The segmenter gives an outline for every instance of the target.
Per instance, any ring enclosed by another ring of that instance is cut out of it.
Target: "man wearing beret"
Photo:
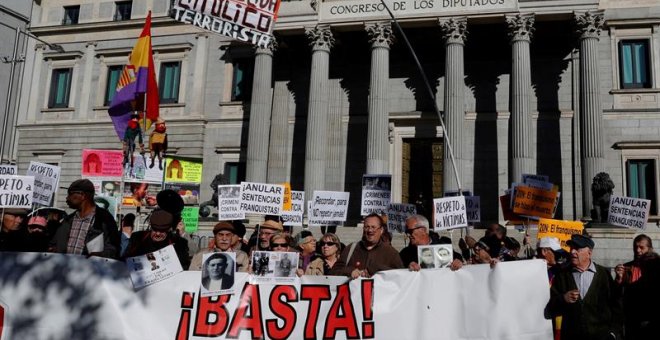
[[[66,202],[69,207],[76,210],[65,218],[50,243],[50,249],[59,253],[100,256],[110,258],[119,258],[120,236],[114,217],[106,210],[96,206],[94,199],[95,191],[93,183],[86,179],[80,179],[73,182],[68,188]],[[98,237],[102,237],[103,248],[96,252],[90,252],[87,248],[89,242]]]
[[[149,220],[150,226],[150,230],[132,232],[126,251],[123,257],[125,258],[143,255],[154,252],[172,244],[183,269],[189,268],[190,262],[188,244],[186,240],[177,234],[174,230],[175,225],[178,221],[175,222],[175,217],[169,212],[160,209],[152,212]]]
[[[622,332],[622,315],[621,290],[614,282],[609,270],[592,262],[593,240],[583,235],[572,235],[571,240],[567,241],[571,251],[570,259],[571,265],[557,273],[553,281],[550,300],[547,306],[547,312],[552,316],[562,315],[561,334],[561,340],[569,340],[578,339],[583,340],[620,339]]]
[[[221,221],[215,225],[213,229],[214,239],[214,247],[211,249],[204,249],[194,255],[190,266],[189,270],[202,270],[202,262],[204,254],[222,252],[236,252],[236,272],[247,272],[249,265],[249,259],[248,254],[238,249],[236,250],[232,249],[232,244],[236,231],[236,229],[233,224],[225,221]]]

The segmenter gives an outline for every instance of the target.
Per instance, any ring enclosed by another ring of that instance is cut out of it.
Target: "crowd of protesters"
[[[421,215],[410,216],[406,221],[405,230],[409,243],[399,253],[392,245],[385,218],[376,214],[367,215],[363,221],[363,234],[361,240],[347,245],[343,244],[335,233],[325,230],[318,242],[310,231],[304,229],[293,237],[276,216],[267,216],[251,236],[246,238],[246,228],[242,221],[223,221],[214,225],[211,243],[197,252],[190,251],[180,215],[175,209],[157,208],[150,214],[148,230],[133,232],[136,216],[132,214],[124,215],[119,228],[110,212],[94,203],[95,188],[88,179],[75,180],[68,188],[66,203],[74,211],[67,215],[63,210],[48,208],[29,211],[25,209],[2,208],[2,228],[0,232],[0,251],[52,252],[119,259],[147,254],[172,244],[183,268],[201,271],[203,256],[208,253],[235,252],[237,272],[252,272],[259,269],[259,263],[251,263],[251,252],[256,251],[297,252],[299,257],[296,275],[340,275],[352,278],[369,277],[381,271],[406,268],[419,272],[424,266],[418,263],[417,246],[453,243],[449,237],[441,237],[430,229],[428,218]],[[488,264],[493,268],[500,262],[539,258],[546,261],[551,296],[544,312],[546,317],[552,320],[555,339],[655,339],[660,333],[660,257],[654,252],[651,238],[643,234],[633,240],[634,260],[615,266],[613,277],[610,270],[592,261],[592,252],[596,245],[588,235],[574,235],[567,243],[571,251],[563,250],[557,238],[543,237],[534,246],[526,233],[522,244],[508,235],[504,226],[495,223],[486,226],[485,235],[478,240],[470,236],[460,239],[449,268],[454,272],[469,264]]]

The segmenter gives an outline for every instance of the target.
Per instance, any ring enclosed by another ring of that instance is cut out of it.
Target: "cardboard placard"
[[[402,233],[406,231],[405,223],[407,219],[411,216],[416,214],[416,206],[413,204],[390,203],[387,214],[388,218],[387,222],[389,233]]]
[[[544,237],[554,237],[559,239],[562,249],[570,252],[570,248],[566,243],[566,241],[570,240],[572,234],[582,234],[584,229],[583,223],[579,221],[572,221],[548,219],[540,218],[538,224],[538,232],[537,236],[539,240]]]
[[[33,198],[33,194],[34,178],[30,176],[6,175],[0,175],[0,208],[32,208]]]
[[[387,213],[388,207],[391,201],[391,175],[363,175],[362,184],[362,188],[361,215],[364,216],[374,213],[381,215]]]
[[[267,215],[281,215],[284,192],[284,186],[280,185],[269,184],[248,182],[241,182],[240,201],[240,210],[246,213],[253,213]]]
[[[0,164],[0,175],[17,175],[17,166],[15,165],[2,164],[1,166]]]
[[[58,188],[60,175],[60,167],[43,163],[31,161],[28,168],[26,175],[34,177],[33,198],[33,202],[39,204],[46,206],[50,206],[52,198]]]
[[[519,215],[534,216],[545,218],[552,218],[554,215],[554,211],[557,200],[558,194],[557,190],[547,190],[529,187],[530,186],[517,185],[515,192],[513,211],[514,213]]]
[[[309,212],[310,216],[310,220],[321,222],[327,222],[346,221],[347,216],[348,204],[350,193],[346,192],[330,191],[314,191],[312,201],[312,208]]]
[[[291,197],[291,209],[288,211],[282,211],[281,218],[284,226],[298,226],[302,227],[303,217],[305,204],[304,195],[305,195],[304,191],[291,191],[290,195]]]
[[[434,204],[434,230],[438,231],[442,230],[446,230],[463,227],[467,227],[467,215],[465,197],[463,196],[451,197],[437,198],[433,200]]]
[[[122,177],[123,169],[123,152],[120,150],[104,150],[84,149],[82,152],[82,167],[81,171],[82,177]]]
[[[615,225],[637,230],[645,230],[649,215],[651,203],[652,201],[645,199],[617,196],[612,195],[610,199],[610,205],[608,215],[608,223]]]
[[[245,218],[245,212],[240,210],[240,185],[218,185],[218,220],[222,221],[225,220],[241,220]]]

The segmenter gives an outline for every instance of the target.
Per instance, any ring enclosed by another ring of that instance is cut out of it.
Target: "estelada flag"
[[[112,120],[116,132],[121,141],[124,139],[124,134],[131,116],[134,111],[145,111],[147,119],[151,122],[155,122],[159,116],[159,95],[155,75],[151,39],[151,11],[149,11],[145,21],[145,25],[130,55],[128,64],[124,66],[122,73],[117,83],[116,91],[109,108],[109,114]],[[146,98],[146,106],[143,105]]]

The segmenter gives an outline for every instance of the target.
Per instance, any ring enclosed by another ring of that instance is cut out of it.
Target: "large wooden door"
[[[417,204],[420,213],[430,216],[433,197],[442,197],[443,163],[443,155],[444,149],[442,139],[436,138],[423,139],[419,138],[413,138],[409,139],[404,139],[402,145],[402,202]]]

